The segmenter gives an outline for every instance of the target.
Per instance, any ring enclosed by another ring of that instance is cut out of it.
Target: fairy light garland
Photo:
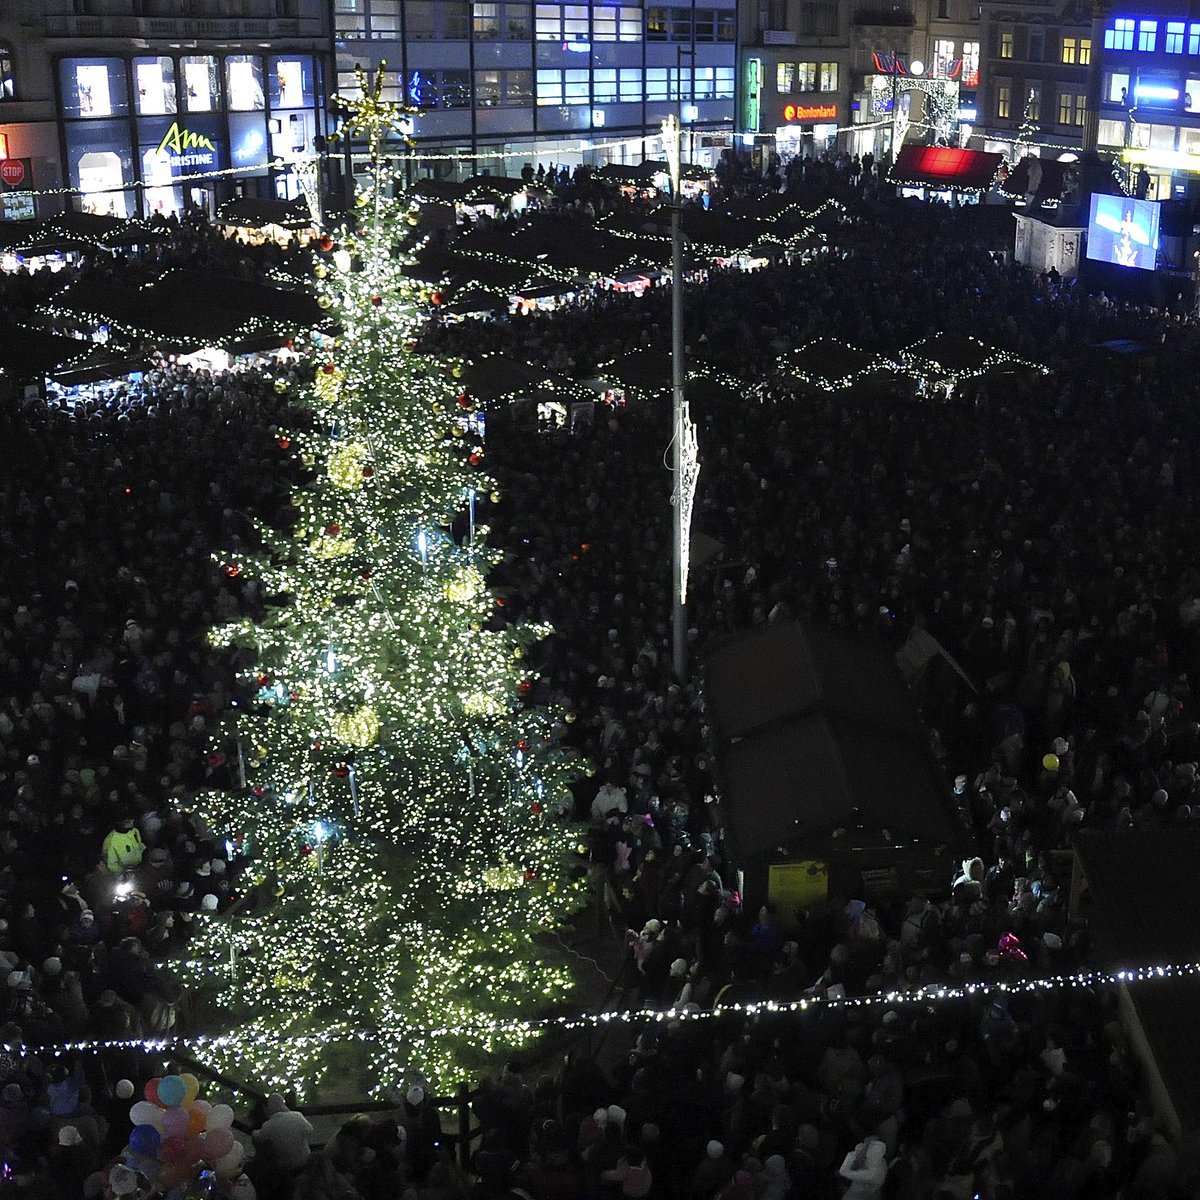
[[[1044,996],[1064,990],[1107,988],[1177,981],[1200,975],[1200,961],[1111,970],[1095,970],[1015,980],[941,984],[848,997],[813,996],[790,1000],[767,1000],[718,1005],[712,1008],[629,1009],[527,1020],[495,1020],[478,1028],[501,1046],[514,1036],[531,1040],[547,1030],[592,1030],[615,1024],[707,1022],[731,1017],[793,1016],[813,1012],[939,1004],[1001,996]],[[30,1044],[17,1048],[16,1053],[59,1056],[71,1054],[137,1050],[166,1056],[180,1052],[198,1056],[211,1056],[244,1046],[240,1033],[199,1036],[190,1038],[102,1039]],[[379,1039],[380,1031],[355,1029],[343,1023],[335,1023],[319,1034],[273,1034],[287,1039],[296,1054],[341,1045],[371,1045]],[[444,1022],[421,1030],[430,1039],[453,1037],[461,1032],[458,1026]],[[255,1078],[255,1082],[288,1083],[287,1075]],[[185,965],[191,969],[204,964],[189,962]]]

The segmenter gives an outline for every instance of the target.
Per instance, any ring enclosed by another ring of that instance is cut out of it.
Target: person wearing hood
[[[843,1194],[843,1200],[879,1200],[887,1177],[886,1146],[878,1137],[868,1136],[847,1154],[837,1173],[849,1182],[849,1186]]]
[[[625,1151],[614,1168],[601,1172],[602,1182],[620,1185],[620,1193],[621,1197],[641,1198],[649,1195],[653,1182],[652,1174],[646,1163],[644,1152],[640,1148],[629,1146]]]

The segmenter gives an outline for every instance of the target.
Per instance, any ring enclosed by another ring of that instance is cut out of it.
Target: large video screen
[[[1155,269],[1159,235],[1160,207],[1158,203],[1121,196],[1093,194],[1091,198],[1086,254],[1092,260],[1145,270]]]

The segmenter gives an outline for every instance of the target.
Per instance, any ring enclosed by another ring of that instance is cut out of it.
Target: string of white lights
[[[854,997],[808,996],[789,1001],[767,1000],[718,1005],[712,1008],[631,1009],[529,1020],[495,1021],[495,1032],[530,1032],[555,1028],[571,1031],[600,1028],[611,1024],[697,1022],[736,1016],[758,1017],[795,1015],[812,1011],[875,1008],[891,1009],[903,1005],[943,1003],[995,995],[1034,995],[1069,989],[1089,989],[1175,980],[1200,975],[1200,962],[1185,962],[1111,971],[1097,970],[1024,979],[928,985],[919,988],[880,992]],[[140,1051],[168,1056],[174,1052],[202,1056],[206,1049],[227,1046],[233,1042],[232,1035],[200,1035],[190,1038],[100,1039],[42,1043],[18,1047],[18,1053],[59,1056],[67,1054],[118,1051]],[[284,1037],[289,1044],[329,1046],[344,1043],[377,1041],[378,1034],[368,1031],[333,1028],[319,1034]],[[424,1034],[433,1037],[450,1035],[451,1027],[423,1029]]]

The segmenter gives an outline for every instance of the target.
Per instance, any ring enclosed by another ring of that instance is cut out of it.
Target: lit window
[[[1157,21],[1151,20],[1140,20],[1138,26],[1138,51],[1143,52],[1153,52],[1156,47]]]
[[[1200,55],[1200,24],[1190,24],[1188,28],[1188,38],[1187,53],[1193,56]]]
[[[1117,18],[1111,28],[1105,30],[1104,39],[1104,48],[1108,50],[1128,51],[1133,49],[1135,23],[1133,19]]]
[[[1079,57],[1078,61],[1080,65],[1089,65],[1091,60],[1091,54],[1092,44],[1090,38],[1081,38],[1079,42]]]
[[[838,91],[838,62],[825,62],[820,64],[819,90],[823,92]]]
[[[642,37],[642,14],[640,9],[627,6],[595,6],[592,11],[592,39],[598,42],[640,41]]]
[[[1012,59],[1014,56],[1014,34],[1011,32],[1002,32],[1000,35],[1000,52],[999,57],[1002,59]]]
[[[1062,41],[1060,61],[1065,64],[1075,64],[1077,61],[1078,47],[1077,39],[1073,37],[1063,37]]]
[[[1009,85],[1004,84],[999,84],[997,89],[996,114],[998,118],[1009,118],[1011,110],[1011,89]]]
[[[1164,51],[1169,54],[1182,54],[1184,49],[1185,29],[1185,23],[1170,21],[1166,25]]]
[[[788,62],[779,62],[777,67],[776,92],[783,94],[790,93],[795,89],[796,75],[796,64]]]
[[[1068,125],[1073,123],[1074,99],[1074,93],[1062,92],[1059,97],[1058,123],[1061,125]]]

